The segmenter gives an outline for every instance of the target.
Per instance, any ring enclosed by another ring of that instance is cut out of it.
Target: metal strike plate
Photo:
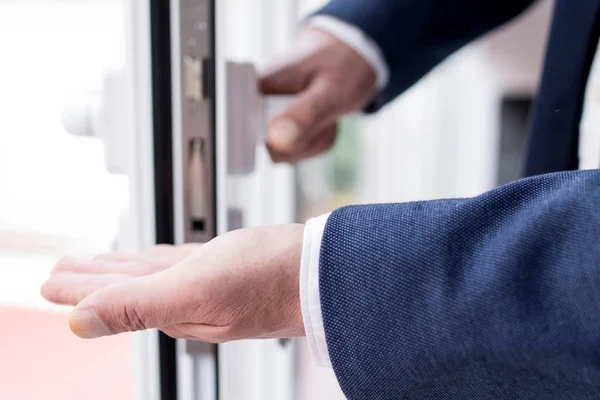
[[[176,167],[183,195],[176,199],[182,203],[183,215],[178,216],[184,219],[180,223],[183,228],[183,242],[207,242],[216,236],[215,156],[214,99],[211,92],[212,82],[210,67],[212,58],[211,37],[211,3],[207,0],[181,0],[173,2],[178,25],[177,41],[173,42],[174,66],[177,70],[174,74],[178,81],[174,83],[176,97],[174,101],[174,151],[180,153],[180,157],[174,157],[181,162]]]

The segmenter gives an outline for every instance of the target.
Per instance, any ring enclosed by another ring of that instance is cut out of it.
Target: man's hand
[[[133,254],[121,254],[117,253],[101,254],[90,260],[68,257],[61,259],[53,268],[51,277],[44,285],[41,290],[43,297],[56,304],[75,306],[86,297],[97,290],[112,284],[159,272],[167,269],[178,263],[200,247],[198,244],[188,244],[183,246],[159,245],[154,247],[147,251]]]
[[[62,304],[78,304],[70,318],[71,330],[80,337],[93,338],[126,332],[157,328],[173,337],[219,343],[226,341],[255,338],[286,338],[304,335],[299,295],[299,273],[303,233],[303,225],[287,225],[240,230],[229,233],[201,246],[161,247],[133,256],[102,256],[88,262],[66,259],[59,263],[42,289],[43,296],[50,301]]]
[[[364,108],[374,98],[376,85],[376,74],[370,65],[357,53],[351,48],[331,35],[318,29],[310,28],[302,33],[293,51],[264,72],[260,81],[261,91],[266,94],[298,94],[293,102],[283,113],[274,119],[269,127],[267,143],[274,161],[294,163],[329,150],[335,142],[337,121],[344,115]]]

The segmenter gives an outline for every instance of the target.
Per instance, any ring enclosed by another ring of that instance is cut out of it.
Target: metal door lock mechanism
[[[185,109],[178,115],[182,131],[181,146],[176,147],[182,151],[183,168],[184,242],[206,242],[216,235],[214,220],[215,200],[215,177],[216,159],[214,138],[209,127],[211,118],[210,107],[214,100],[207,89],[207,75],[211,72],[204,66],[203,58],[197,55],[185,54],[180,61],[181,71],[181,87],[180,100]],[[253,64],[228,62],[225,69],[226,92],[227,176],[242,176],[250,174],[255,171],[257,147],[264,141],[269,123],[288,103],[291,96],[262,96],[258,89],[258,74]],[[228,227],[233,229],[242,227],[244,216],[241,208],[230,203]],[[196,110],[195,114],[188,110]]]
[[[209,214],[209,203],[207,187],[208,187],[208,171],[205,152],[205,142],[201,139],[197,138],[190,141],[189,154],[189,162],[187,178],[190,186],[190,226],[192,231],[198,233],[203,233],[206,228],[206,221]]]

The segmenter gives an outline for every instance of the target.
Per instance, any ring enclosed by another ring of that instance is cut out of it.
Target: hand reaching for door
[[[146,252],[132,255],[101,255],[90,261],[64,259],[59,262],[42,289],[43,296],[51,302],[76,306],[70,317],[70,325],[73,332],[83,338],[93,338],[147,329],[156,328],[175,338],[196,339],[214,343],[251,338],[283,338],[303,336],[304,332],[299,295],[299,274],[303,232],[302,224],[247,229],[228,233],[204,245],[158,246]]]
[[[291,51],[264,71],[260,83],[261,91],[265,94],[293,94],[297,97],[284,111],[271,122],[267,137],[268,148],[274,161],[294,163],[327,151],[334,145],[337,133],[336,126],[339,119],[346,114],[364,109],[375,95],[377,82],[375,71],[365,59],[349,46],[330,34],[317,28],[307,28],[300,36],[298,41]]]

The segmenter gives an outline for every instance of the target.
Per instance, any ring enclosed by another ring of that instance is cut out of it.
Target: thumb
[[[269,147],[276,151],[286,153],[293,153],[303,150],[324,127],[335,122],[340,116],[338,103],[343,100],[336,98],[336,93],[326,79],[315,79],[309,87],[295,98],[282,113],[271,122],[268,132],[267,141]]]
[[[183,309],[181,292],[177,287],[176,281],[170,280],[167,273],[159,273],[118,283],[97,291],[80,302],[71,314],[69,322],[71,330],[79,337],[88,339],[160,327],[175,324],[182,316],[177,311]]]
[[[297,93],[303,90],[307,87],[313,72],[308,66],[295,60],[286,59],[285,61],[271,64],[268,68],[261,71],[259,78],[259,88],[261,93],[265,95],[271,95],[292,94]]]

